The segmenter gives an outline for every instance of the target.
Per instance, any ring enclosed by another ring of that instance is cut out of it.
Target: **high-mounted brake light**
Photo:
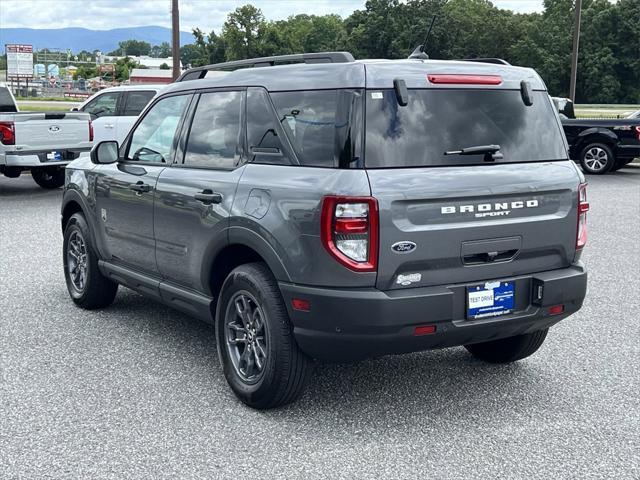
[[[579,194],[578,213],[578,218],[576,242],[576,249],[578,250],[583,248],[587,241],[587,213],[589,209],[589,204],[587,200],[587,193],[586,191],[587,183],[579,184],[578,190]]]
[[[15,130],[13,122],[9,121],[10,122],[0,122],[0,142],[5,145],[15,145]]]
[[[93,121],[89,120],[89,141],[93,141],[94,137],[94,131],[93,127],[92,122]]]
[[[487,85],[500,85],[502,82],[502,77],[497,75],[482,75],[460,74],[430,74],[426,76],[430,83],[437,84],[464,84]]]
[[[378,207],[377,200],[372,197],[357,197],[325,196],[322,203],[321,218],[321,239],[322,243],[329,253],[341,264],[352,270],[362,272],[368,272],[377,270],[378,246]]]

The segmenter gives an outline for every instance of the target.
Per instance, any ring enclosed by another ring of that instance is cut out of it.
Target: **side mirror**
[[[119,152],[118,154],[119,146],[117,141],[110,140],[108,141],[102,141],[93,147],[90,153],[90,158],[93,164],[112,164],[118,161]]]

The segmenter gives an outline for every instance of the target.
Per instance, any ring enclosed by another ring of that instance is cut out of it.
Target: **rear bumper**
[[[535,331],[549,327],[579,310],[586,294],[587,273],[579,262],[569,268],[510,278],[516,283],[515,312],[505,316],[472,320],[466,318],[466,284],[383,291],[375,289],[331,289],[279,283],[294,328],[294,334],[300,348],[308,355],[323,361],[350,361],[382,355],[403,353],[483,342]],[[414,328],[421,325],[436,325],[435,334],[414,337]],[[294,298],[309,300],[311,305],[309,312],[294,310],[291,303]],[[548,306],[564,304],[564,310],[561,314],[549,315]],[[543,294],[541,299],[532,303],[532,291],[538,291],[541,285]]]
[[[55,151],[63,152],[63,160],[51,160],[47,159],[47,154],[51,153],[51,151],[8,152],[0,156],[0,165],[5,165],[8,167],[18,167],[25,168],[55,166],[64,166],[76,159],[84,152],[90,152],[91,148],[87,147],[85,148],[63,149]]]

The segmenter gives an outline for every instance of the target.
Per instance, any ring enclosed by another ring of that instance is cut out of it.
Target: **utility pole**
[[[575,104],[578,58],[581,16],[582,0],[575,0],[575,21],[573,33],[573,46],[571,70],[570,87],[570,98]]]
[[[173,80],[175,81],[180,74],[180,42],[179,19],[179,5],[178,7],[179,0],[172,0],[172,6],[171,10],[172,16],[172,58]]]

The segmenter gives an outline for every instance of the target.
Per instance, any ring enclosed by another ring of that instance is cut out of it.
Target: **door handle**
[[[104,127],[109,129],[113,129],[114,127],[114,125],[112,124],[105,124]]]
[[[194,195],[195,199],[206,205],[214,204],[218,204],[222,202],[222,195],[209,189],[206,189],[201,192]]]
[[[129,186],[130,189],[138,193],[138,194],[151,191],[151,186],[142,182],[143,181],[138,181],[137,183]]]

